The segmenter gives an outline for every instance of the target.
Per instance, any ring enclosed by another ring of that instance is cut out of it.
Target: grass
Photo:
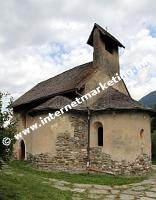
[[[70,191],[62,191],[47,185],[44,185],[41,183],[39,178],[32,176],[27,176],[21,177],[9,175],[5,175],[1,173],[0,174],[0,200],[39,200],[37,199],[44,200],[71,200],[72,195]]]
[[[62,191],[57,189],[50,185],[43,184],[43,178],[52,178],[60,180],[64,180],[71,183],[93,184],[110,185],[121,185],[140,182],[147,177],[115,177],[110,175],[79,173],[81,174],[74,174],[63,172],[53,172],[55,171],[48,172],[34,169],[31,165],[26,162],[17,161],[13,161],[9,163],[10,168],[9,171],[14,173],[8,174],[4,173],[6,169],[0,171],[0,200],[36,200],[40,199],[41,200],[68,200],[72,199],[72,192],[68,191]],[[21,174],[21,176],[18,175]]]
[[[49,171],[45,171],[34,169],[29,163],[20,161],[12,161],[10,164],[11,167],[18,172],[22,173],[35,174],[35,175],[47,178],[55,178],[55,179],[67,181],[73,183],[88,184],[92,184],[111,185],[121,185],[135,183],[143,181],[147,177],[129,177],[117,176],[102,174],[94,174],[82,173],[76,174],[64,172]]]

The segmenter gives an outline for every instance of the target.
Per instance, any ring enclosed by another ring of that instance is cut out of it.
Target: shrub
[[[0,92],[0,159],[7,160],[9,160],[11,157],[13,153],[13,145],[15,141],[13,138],[16,131],[16,121],[17,121],[13,116],[13,109],[12,107],[13,99],[8,93],[4,93]],[[10,145],[8,146],[3,145],[2,142],[2,141],[4,137],[8,137],[11,139],[13,139]]]
[[[152,134],[152,159],[155,160],[156,160],[156,129]]]

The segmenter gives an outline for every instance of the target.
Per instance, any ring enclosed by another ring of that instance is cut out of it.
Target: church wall
[[[22,139],[26,145],[26,151],[29,150],[27,151],[32,152],[32,136],[31,134],[26,136],[22,135],[23,137],[19,140],[16,141],[14,145],[14,154],[15,158],[20,159],[20,143]],[[29,116],[25,115],[27,114],[21,113],[14,113],[17,117],[17,131],[18,133],[25,129],[27,127],[28,127]],[[27,154],[25,154],[26,160],[27,158]]]
[[[60,117],[56,118],[56,119],[27,136],[25,136],[25,142],[27,147],[30,146],[29,141],[32,148],[27,148],[27,159],[31,161],[36,167],[43,168],[62,170],[86,170],[87,156],[87,122],[86,117],[81,114],[66,113]],[[43,118],[47,115],[40,115],[42,116],[31,117],[27,117],[27,127],[31,125],[36,122],[40,123],[39,117]],[[31,137],[31,141],[27,138]]]
[[[151,147],[150,130],[150,119],[148,114],[131,112],[127,113],[115,113],[110,114],[103,113],[99,114],[92,114],[90,132],[90,166],[88,170],[98,171],[112,173],[118,175],[142,175],[150,172],[151,162],[151,153],[150,151]],[[70,113],[66,113],[34,132],[24,137],[24,140],[26,144],[27,159],[31,161],[37,168],[52,169],[76,171],[74,170],[82,171],[87,169],[87,117],[81,114]],[[103,124],[103,147],[97,145],[97,133],[94,125],[97,121]],[[27,127],[36,122],[39,121],[39,117],[45,118],[45,115],[33,117],[27,116]],[[141,129],[145,130],[140,134]]]
[[[91,138],[90,142],[91,146],[91,165],[90,167],[96,170],[106,171],[119,174],[125,174],[132,175],[145,174],[149,173],[151,165],[151,141],[150,122],[150,118],[148,114],[142,113],[134,113],[128,112],[130,113],[119,113],[93,115],[91,122]],[[94,123],[99,121],[103,126],[103,146],[98,147],[97,142],[97,129],[95,132]]]
[[[95,73],[94,71],[94,74],[93,74],[85,85],[85,89],[83,94],[85,94],[91,91],[92,90],[96,89],[99,85],[100,81],[102,84],[107,83],[107,81],[111,80],[112,77],[110,77],[104,74],[104,73],[101,69],[97,69]],[[126,95],[128,95],[128,93],[124,84],[123,81],[119,81],[118,83],[114,83],[114,85],[112,87],[116,89]],[[102,92],[97,95],[89,99],[88,98],[87,104],[89,105],[93,103],[99,98],[103,96],[103,92],[105,91],[100,91]]]
[[[38,129],[25,136],[22,134],[24,140],[26,144],[27,151],[32,154],[49,153],[55,154],[56,152],[56,140],[57,136],[65,131],[69,131],[72,137],[74,130],[74,129],[71,125],[70,121],[69,120],[69,116],[65,114],[48,123],[41,127],[38,127]],[[17,115],[19,116],[18,127],[17,126],[18,132],[19,132],[31,126],[32,124],[37,123],[38,125],[42,123],[41,122],[39,118],[42,117],[42,119],[45,117],[47,117],[47,115],[33,116],[35,117],[28,116],[30,115],[24,116],[26,117],[26,121],[25,126],[22,122],[23,120],[23,116],[19,114]],[[18,149],[20,140],[15,143],[15,149]]]
[[[46,121],[49,122],[43,126],[38,128],[35,132],[32,133],[32,154],[49,153],[55,154],[56,152],[56,142],[57,136],[67,131],[69,132],[70,136],[72,136],[74,129],[69,122],[69,116],[65,114],[55,119],[50,122]],[[36,122],[39,124],[41,124],[39,117],[42,117],[42,119],[48,115],[39,115],[41,116],[29,117],[28,122],[28,127],[32,124]]]
[[[126,158],[128,160],[126,161],[131,161],[135,159],[140,153],[144,153],[150,155],[151,151],[150,152],[151,146],[150,120],[149,115],[148,115],[144,113],[133,113],[129,112],[128,114],[126,113],[103,114],[94,115],[94,117],[92,117],[91,124],[92,124],[91,129],[91,145],[92,147],[97,146],[97,140],[95,131],[93,129],[93,124],[96,122],[101,122],[103,125],[104,135],[104,139],[103,152],[108,153],[112,156],[113,159],[118,160],[122,160]],[[141,129],[145,129],[142,137],[141,139],[140,133]]]

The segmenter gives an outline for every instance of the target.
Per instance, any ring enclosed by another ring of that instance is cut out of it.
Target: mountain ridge
[[[140,99],[139,102],[143,103],[144,104],[149,107],[154,108],[156,104],[156,91],[153,91],[151,92]]]

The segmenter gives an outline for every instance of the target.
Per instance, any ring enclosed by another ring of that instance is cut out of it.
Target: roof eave
[[[76,87],[76,88],[69,90],[67,90],[63,92],[61,92],[47,96],[36,99],[25,103],[17,104],[18,105],[14,104],[16,105],[13,104],[13,108],[15,108],[30,104],[35,102],[38,101],[46,99],[57,96],[58,95],[60,95],[68,93],[73,92],[79,89],[79,86]]]
[[[156,112],[153,110],[144,109],[138,108],[106,108],[102,109],[91,109],[89,110],[94,112],[105,111],[128,111],[126,110],[131,111],[137,111],[146,112],[153,116],[156,116]]]

